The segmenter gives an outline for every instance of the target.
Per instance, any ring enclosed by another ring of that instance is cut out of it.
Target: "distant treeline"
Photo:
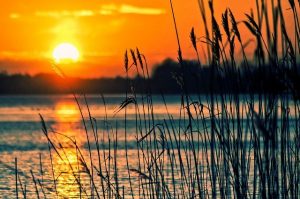
[[[139,74],[134,78],[127,79],[124,77],[91,79],[73,78],[63,78],[54,74],[39,74],[34,76],[18,74],[8,74],[4,72],[0,73],[0,94],[63,94],[75,92],[76,93],[84,93],[88,94],[95,93],[105,93],[110,94],[119,93],[123,93],[133,87],[137,93],[149,92],[154,93],[174,94],[181,93],[184,89],[191,93],[202,93],[217,92],[230,93],[234,92],[241,93],[249,93],[264,92],[273,93],[289,91],[296,92],[300,90],[299,66],[288,69],[273,68],[271,64],[263,67],[250,66],[243,64],[237,69],[209,67],[205,66],[200,67],[198,61],[185,61],[181,64],[170,59],[167,59],[154,67],[150,79],[146,78]]]

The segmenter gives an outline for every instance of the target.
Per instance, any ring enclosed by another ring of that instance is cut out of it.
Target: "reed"
[[[80,112],[87,142],[87,149],[77,145],[76,139],[67,137],[76,153],[77,163],[72,165],[62,144],[53,140],[52,134],[64,136],[50,128],[41,116],[42,130],[48,141],[54,190],[49,193],[45,191],[43,176],[46,170],[40,160],[40,177],[35,176],[31,170],[31,176],[36,192],[36,197],[40,197],[41,192],[46,199],[48,193],[60,197],[57,188],[57,177],[53,168],[53,156],[57,156],[68,168],[78,186],[80,198],[225,198],[298,198],[300,194],[299,184],[300,180],[299,152],[300,144],[300,115],[298,82],[299,72],[297,61],[300,51],[300,26],[295,1],[289,1],[294,18],[295,42],[291,39],[284,20],[281,1],[272,0],[271,9],[267,8],[266,1],[256,1],[256,13],[246,14],[244,21],[237,21],[232,11],[227,8],[223,14],[220,26],[215,16],[213,1],[208,1],[209,15],[207,15],[205,1],[198,1],[205,32],[205,41],[199,43],[193,27],[190,38],[197,57],[199,68],[206,67],[201,64],[198,48],[205,46],[210,70],[210,92],[206,94],[190,94],[187,85],[187,73],[189,69],[183,58],[173,4],[170,0],[171,9],[178,45],[178,60],[181,68],[180,73],[175,75],[182,89],[181,96],[181,105],[178,109],[178,119],[169,112],[169,106],[164,94],[161,95],[167,117],[160,120],[156,117],[149,72],[146,57],[137,49],[124,52],[124,66],[128,81],[125,99],[115,111],[115,117],[124,114],[123,119],[112,123],[108,120],[105,96],[99,97],[103,104],[106,117],[95,119],[84,94],[84,103],[79,102],[80,97],[73,95]],[[285,89],[269,92],[262,81],[251,78],[242,79],[242,74],[253,70],[250,64],[258,68],[261,79],[271,76]],[[240,26],[245,26],[252,35],[255,44],[253,60],[248,57],[245,50],[248,42],[240,31]],[[138,94],[135,90],[137,82],[128,78],[130,69],[142,76],[144,93]],[[20,197],[18,188],[20,185],[25,199],[26,194],[19,178],[16,158],[15,172],[16,180],[16,198]],[[249,87],[246,91],[240,90],[245,81],[258,81],[260,86],[258,90]],[[129,128],[128,110],[130,106],[134,109],[135,130]],[[120,146],[124,144],[125,166],[120,169]],[[124,140],[121,141],[118,124],[123,122],[125,127]],[[131,134],[135,134],[135,150],[131,150],[129,140]],[[216,83],[230,76],[225,86]],[[242,61],[237,62],[238,46],[242,55]],[[228,94],[225,88],[234,86],[234,90]],[[120,178],[122,169],[127,174],[127,178]],[[87,110],[87,115],[84,115],[83,107]],[[130,159],[133,151],[135,160]],[[98,127],[100,119],[103,128]]]

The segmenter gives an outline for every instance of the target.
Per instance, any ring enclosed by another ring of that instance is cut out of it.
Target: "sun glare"
[[[78,61],[79,57],[79,52],[77,48],[72,44],[68,43],[61,43],[54,49],[53,53],[53,57],[55,61],[59,63],[60,62],[67,62],[71,61],[74,62]]]

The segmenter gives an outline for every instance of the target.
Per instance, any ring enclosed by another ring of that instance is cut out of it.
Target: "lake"
[[[1,195],[8,198],[15,194],[15,158],[17,158],[19,170],[24,173],[24,182],[28,182],[27,189],[27,196],[30,198],[36,196],[31,180],[30,169],[40,177],[40,156],[45,170],[43,179],[45,184],[51,184],[49,153],[48,141],[42,130],[41,120],[39,114],[41,114],[49,127],[58,132],[67,136],[76,138],[79,146],[86,150],[87,144],[84,127],[78,106],[72,95],[50,95],[48,96],[0,96],[0,191]],[[93,117],[96,118],[99,126],[99,132],[105,130],[106,126],[104,120],[108,121],[115,129],[116,124],[119,132],[119,142],[118,146],[120,162],[124,162],[124,151],[125,147],[124,140],[124,130],[125,126],[124,117],[124,111],[117,112],[121,102],[125,100],[125,95],[113,95],[105,96],[106,110],[101,96],[87,96],[87,101]],[[136,147],[135,130],[136,124],[134,106],[129,106],[127,112],[127,118],[126,127],[128,132],[129,159],[137,154],[135,152]],[[161,96],[154,96],[155,112],[155,117],[157,120],[167,118],[164,104]],[[180,108],[180,96],[167,96],[168,104],[170,110],[175,111]],[[73,190],[76,185],[72,186],[66,187],[59,194],[63,196],[78,196],[78,189]],[[86,105],[83,97],[79,97],[79,101],[85,118],[88,121],[88,115]],[[54,164],[60,168],[54,168],[60,171],[70,170],[65,168],[58,161]],[[68,181],[68,176],[61,176],[58,180],[62,179],[64,187]],[[68,141],[64,138],[60,137],[56,138],[65,145],[68,145]],[[107,142],[100,146],[104,149],[108,148]],[[74,155],[70,149],[68,156],[70,159]],[[46,192],[52,192],[54,188],[50,186],[49,190],[43,190]],[[179,114],[175,112],[173,114],[175,118]],[[89,131],[91,130],[89,122],[87,122]],[[91,149],[96,152],[94,144]],[[122,164],[121,168],[126,166]]]
[[[215,123],[211,123],[209,105],[210,101],[204,96],[194,96],[190,98],[191,106],[192,130],[188,134],[189,124],[186,108],[182,108],[180,96],[173,95],[163,96],[155,95],[151,98],[136,97],[137,106],[131,101],[124,102],[126,95],[108,95],[103,98],[99,95],[90,95],[85,98],[81,96],[77,98],[78,104],[72,95],[42,95],[40,96],[0,96],[0,192],[1,198],[16,198],[16,166],[18,171],[17,180],[18,196],[32,198],[40,197],[55,198],[90,198],[98,196],[136,198],[148,198],[160,192],[167,194],[163,197],[194,195],[210,193],[214,186],[217,196],[223,192],[230,195],[233,191],[232,184],[233,178],[228,180],[225,175],[233,171],[233,163],[224,163],[228,149],[218,144],[223,140],[222,135],[216,134],[216,147],[215,158],[211,155],[212,148],[210,134],[211,125],[216,125],[216,133],[231,131],[243,132],[241,139],[243,143],[234,142],[239,138],[234,134],[228,133],[228,139],[239,146],[236,154],[240,157],[236,161],[244,162],[242,156],[247,156],[249,168],[247,176],[247,190],[256,194],[253,184],[259,185],[259,181],[254,177],[258,170],[254,167],[255,161],[255,153],[253,152],[255,129],[260,128],[253,120],[254,116],[250,116],[248,97],[242,96],[238,108],[232,111],[233,106],[231,100],[225,98],[225,103],[221,103],[221,99],[217,100],[214,113],[216,117]],[[296,111],[291,110],[289,114],[290,118],[289,125],[293,132],[298,128]],[[279,115],[277,129],[283,128],[284,109],[278,109],[275,114]],[[211,157],[216,159],[216,176],[210,173]],[[256,98],[252,100],[254,111],[258,112],[259,100]],[[281,137],[278,133],[279,141],[281,145],[277,145],[276,154],[277,159],[283,142],[280,142]],[[196,181],[201,185],[202,193],[197,192]],[[218,117],[231,110],[230,117]],[[298,137],[293,134],[288,134],[292,140]],[[274,106],[280,106],[284,101],[278,101]],[[211,182],[215,176],[217,182],[215,186]],[[288,163],[296,161],[293,155]],[[243,169],[239,168],[240,174],[245,174]],[[41,115],[45,123],[45,129],[41,120]],[[127,105],[126,109],[121,109],[122,105]],[[263,137],[257,140],[264,143]],[[278,164],[275,168],[283,168]],[[262,146],[259,150],[265,152]],[[227,188],[221,190],[222,185]],[[153,106],[147,106],[152,102]],[[199,175],[201,179],[195,179]],[[202,101],[203,105],[197,102]]]

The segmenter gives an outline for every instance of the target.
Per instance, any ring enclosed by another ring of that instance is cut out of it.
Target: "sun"
[[[63,62],[68,62],[72,61],[73,62],[77,62],[79,58],[79,52],[78,50],[73,44],[69,43],[62,43],[58,45],[57,45],[53,51],[53,56],[54,60],[58,63]]]

